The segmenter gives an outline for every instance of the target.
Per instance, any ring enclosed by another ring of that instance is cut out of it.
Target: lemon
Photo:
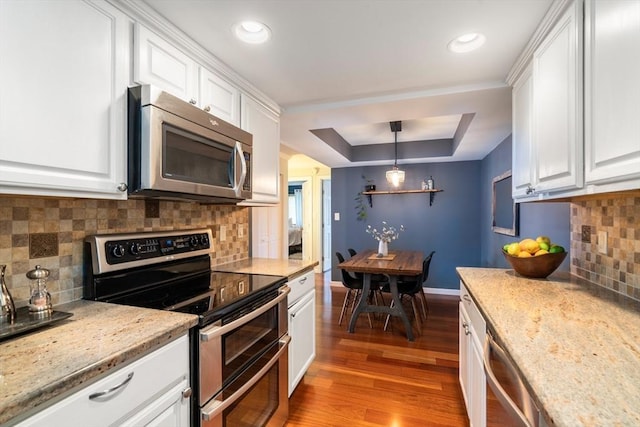
[[[532,254],[527,251],[520,251],[517,256],[523,258],[528,257],[532,257]]]
[[[519,242],[520,250],[522,251],[526,251],[532,254],[536,252],[539,248],[538,242],[530,238],[525,238],[527,239],[524,239]]]
[[[539,236],[535,239],[539,243],[545,243],[548,248],[551,244],[550,238],[546,236]]]
[[[543,241],[539,242],[538,241],[539,247],[539,249],[542,250],[548,251],[550,248],[549,244]]]
[[[517,256],[520,252],[520,247],[518,243],[516,242],[511,244],[510,244],[507,249],[507,253],[510,255]]]
[[[538,256],[543,255],[549,253],[548,250],[545,249],[541,249],[537,251],[534,255],[534,256]]]

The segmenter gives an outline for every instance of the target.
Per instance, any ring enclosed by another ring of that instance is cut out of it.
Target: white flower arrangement
[[[400,232],[405,230],[403,225],[400,225],[399,230],[392,226],[388,226],[387,222],[383,220],[382,225],[382,230],[380,231],[370,225],[367,226],[366,232],[372,235],[376,240],[381,241],[388,243],[399,238]]]

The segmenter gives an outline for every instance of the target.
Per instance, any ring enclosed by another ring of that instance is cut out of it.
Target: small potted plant
[[[356,203],[355,207],[357,214],[357,221],[363,221],[367,219],[367,202],[371,206],[371,195],[364,195],[363,192],[358,192],[354,199]],[[366,183],[364,187],[364,192],[375,191],[376,187],[372,179],[367,178],[366,176],[362,175],[362,178]],[[365,203],[365,199],[367,200]]]

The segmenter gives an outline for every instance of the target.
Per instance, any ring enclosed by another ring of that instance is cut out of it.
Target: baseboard
[[[459,289],[439,288],[424,288],[424,293],[427,294],[434,294],[443,295],[458,296],[460,295],[460,291]]]
[[[459,296],[460,294],[460,289],[436,288],[424,288],[425,294],[435,294],[442,295]],[[341,287],[343,286],[342,282],[338,281],[331,281],[329,286],[336,287]]]

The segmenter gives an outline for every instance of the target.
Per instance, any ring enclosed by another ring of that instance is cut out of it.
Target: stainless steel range
[[[197,314],[199,318],[198,326],[191,334],[191,382],[193,391],[192,425],[205,427],[220,426],[282,426],[288,415],[288,362],[287,295],[290,290],[285,277],[229,273],[212,271],[210,257],[212,236],[209,229],[170,232],[100,235],[85,238],[84,299]]]

